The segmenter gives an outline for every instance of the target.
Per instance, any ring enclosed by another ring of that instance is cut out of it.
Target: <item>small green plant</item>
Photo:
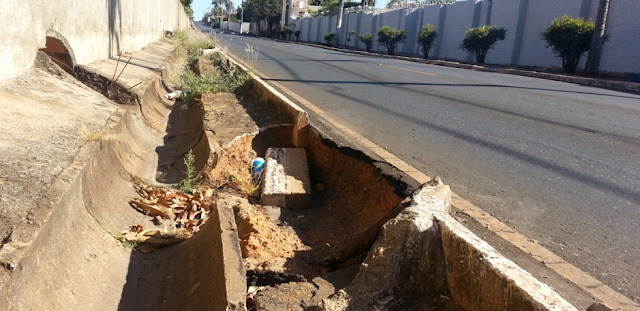
[[[294,32],[295,38],[296,36],[296,41],[299,42],[300,40],[300,38],[301,30],[297,30]]]
[[[335,33],[331,32],[327,32],[324,36],[324,41],[325,41],[327,45],[332,45],[336,39],[337,37],[337,35]]]
[[[356,33],[352,30],[349,30],[347,34],[347,36],[346,41],[348,45],[351,41],[351,36],[355,34]]]
[[[487,54],[490,49],[492,49],[497,41],[504,40],[506,35],[506,29],[502,27],[489,26],[483,26],[469,29],[465,32],[466,36],[459,48],[469,52],[474,53],[477,63],[484,63]]]
[[[386,48],[389,55],[393,55],[396,49],[398,44],[406,39],[406,34],[404,30],[392,28],[388,26],[384,26],[379,29],[378,33],[378,37],[377,41],[379,45],[383,46]]]
[[[433,44],[437,36],[436,30],[434,26],[429,24],[422,27],[421,31],[418,33],[418,37],[417,41],[422,49],[424,59],[428,59],[429,52],[433,46]]]
[[[564,14],[562,18],[554,19],[551,24],[541,35],[543,39],[547,42],[547,47],[551,47],[556,54],[562,59],[562,66],[564,71],[568,73],[575,73],[579,61],[582,54],[590,49],[592,37],[595,27],[594,23],[589,20],[585,20],[581,18],[571,18]]]
[[[196,177],[195,158],[191,149],[186,155],[184,159],[185,169],[185,175],[184,179],[180,183],[180,187],[179,185],[180,190],[184,193],[191,193],[197,186],[195,182]]]
[[[372,35],[369,33],[365,33],[367,34],[359,35],[358,39],[364,44],[365,44],[365,49],[367,52],[371,52],[372,46]]]
[[[292,37],[292,36],[294,32],[291,28],[286,28],[284,31],[285,37],[286,35],[286,40],[291,41]]]

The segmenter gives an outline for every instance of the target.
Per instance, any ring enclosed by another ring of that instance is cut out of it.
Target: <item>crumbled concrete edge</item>
[[[547,285],[539,281],[512,261],[503,256],[486,242],[465,227],[449,215],[435,212],[434,216],[439,228],[444,247],[448,282],[452,298],[466,310],[578,310]]]
[[[441,296],[447,295],[445,271],[443,265],[444,259],[437,226],[433,217],[434,211],[447,210],[451,192],[447,185],[439,185],[422,187],[413,196],[412,203],[394,218],[386,222],[351,284],[331,297],[323,300],[322,307],[326,310],[407,310],[414,309],[415,297],[421,297],[420,300],[436,305]]]
[[[311,43],[285,41],[288,43],[292,43],[341,52],[369,56],[386,58],[403,60],[427,64],[471,70],[524,76],[544,79],[572,83],[589,86],[611,89],[636,93],[640,93],[640,83],[612,80],[584,77],[571,76],[567,75],[541,72],[530,70],[507,68],[493,68],[480,65],[463,63],[451,61],[426,59],[415,57],[392,55],[355,50],[344,49]],[[286,42],[280,40],[275,41]]]
[[[530,274],[503,256],[449,215],[451,192],[450,188],[436,179],[417,191],[413,196],[411,205],[385,224],[352,283],[322,302],[323,310],[411,309],[417,307],[415,303],[436,305],[443,302],[443,298],[449,297],[459,306],[466,310],[577,310],[545,284],[537,280]],[[380,284],[376,288],[371,284]],[[415,297],[422,297],[416,302]]]
[[[242,256],[237,226],[234,213],[231,204],[221,197],[216,201],[216,209],[212,220],[216,222],[219,226],[220,234],[220,241],[222,245],[222,258],[218,259],[224,267],[223,269],[225,283],[226,305],[226,310],[245,310],[247,288],[246,273]]]

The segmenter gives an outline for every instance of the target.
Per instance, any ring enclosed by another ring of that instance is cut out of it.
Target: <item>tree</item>
[[[506,28],[485,25],[480,27],[468,29],[465,33],[466,34],[465,38],[459,47],[460,49],[474,53],[477,63],[484,63],[488,51],[493,48],[497,41],[504,40],[506,35]]]
[[[344,0],[339,0],[338,5],[338,13],[337,24],[336,29],[338,30],[341,28],[342,24],[343,15],[344,7]]]
[[[297,30],[294,32],[295,38],[296,36],[296,41],[299,42],[300,40],[300,38],[301,30]]]
[[[245,19],[257,24],[259,28],[258,29],[258,33],[262,32],[259,21],[266,20],[268,24],[268,32],[271,33],[275,24],[279,23],[281,18],[282,4],[282,0],[246,0],[243,4],[245,11]]]
[[[372,35],[369,33],[365,33],[367,34],[359,35],[358,39],[365,44],[365,49],[367,52],[371,52],[372,46]]]
[[[594,34],[593,35],[592,40],[585,67],[585,71],[588,73],[598,73],[602,49],[602,46],[606,40],[606,36],[605,31],[610,1],[608,0],[600,0],[599,5],[598,13],[596,18]]]
[[[406,35],[404,30],[395,29],[388,26],[384,26],[379,29],[378,33],[378,37],[377,41],[379,45],[386,47],[389,55],[393,55],[396,48],[398,44],[406,39]]]
[[[193,19],[193,9],[191,8],[191,4],[193,0],[180,0],[181,3],[185,12],[189,17],[189,18]]]
[[[418,37],[417,41],[419,44],[423,52],[424,59],[428,58],[429,51],[430,51],[437,36],[436,30],[434,26],[429,24],[422,27],[421,31],[418,33]]]
[[[541,35],[543,39],[547,42],[547,47],[552,47],[553,51],[562,59],[562,66],[564,71],[568,73],[575,73],[580,58],[582,54],[590,49],[592,37],[594,32],[595,26],[592,21],[587,21],[581,18],[571,18],[564,14],[562,18],[554,19],[551,24]]]

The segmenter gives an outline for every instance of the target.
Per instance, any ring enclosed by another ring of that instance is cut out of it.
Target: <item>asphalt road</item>
[[[640,301],[640,162],[640,96],[578,85],[518,76],[481,72],[350,54],[242,36],[221,35],[220,39],[230,52],[266,75],[268,80],[276,81],[326,111],[331,116],[430,176],[440,176],[454,191],[489,213],[630,298]],[[247,53],[247,45],[258,53]]]

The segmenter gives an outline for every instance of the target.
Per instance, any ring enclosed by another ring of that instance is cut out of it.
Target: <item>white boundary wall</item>
[[[474,60],[472,54],[464,52],[458,48],[468,28],[486,25],[502,26],[508,30],[506,39],[497,43],[494,49],[487,54],[486,62],[491,64],[552,67],[561,67],[561,62],[541,38],[540,33],[550,25],[551,21],[565,14],[571,17],[584,17],[595,21],[599,0],[470,0],[442,6],[429,6],[419,9],[402,9],[380,14],[350,13],[344,15],[343,26],[339,34],[340,44],[345,46],[348,31],[352,29],[355,33],[351,38],[350,47],[364,48],[357,38],[360,34],[371,33],[374,41],[373,51],[386,52],[376,42],[378,29],[385,25],[406,30],[407,40],[398,47],[396,54],[421,56],[416,40],[417,34],[422,25],[431,24],[435,26],[438,32],[436,44],[430,53],[431,58],[470,62]],[[638,14],[640,7],[640,0],[616,0],[611,3],[607,28],[608,39],[604,45],[600,69],[604,71],[623,73],[640,73],[640,35],[638,35]],[[330,31],[336,33],[336,17],[323,16],[314,18],[290,21],[296,24],[296,30],[301,30],[301,41],[323,43],[324,34]],[[580,69],[584,66],[587,52],[581,58]]]
[[[10,78],[16,77],[32,67],[38,50],[45,47],[46,36],[51,36],[63,41],[73,55],[75,64],[88,64],[98,60],[115,56],[122,52],[138,50],[150,43],[163,37],[164,31],[172,31],[176,29],[184,29],[190,25],[190,21],[178,0],[107,0],[103,1],[89,0],[63,1],[35,0],[0,0],[0,18],[4,25],[0,35],[0,42],[4,42],[0,50],[0,59],[4,60],[3,67],[0,71],[0,81]]]

